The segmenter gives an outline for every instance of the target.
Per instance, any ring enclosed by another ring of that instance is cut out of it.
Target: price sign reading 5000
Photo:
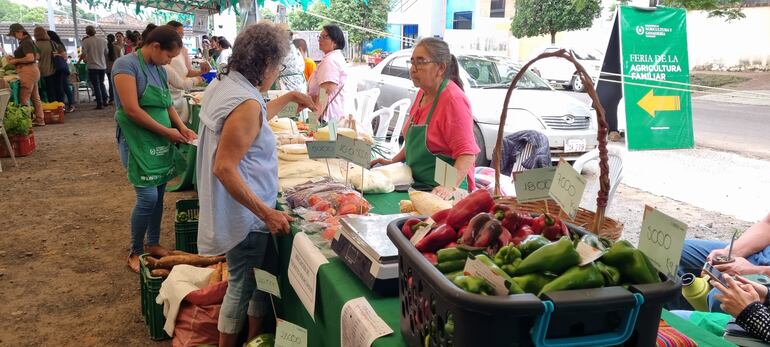
[[[569,216],[574,220],[585,189],[586,181],[575,169],[562,159],[559,163],[555,172],[553,181],[549,190],[549,196],[554,199]]]
[[[642,224],[642,230],[639,242],[639,249],[644,252],[657,269],[669,276],[675,276],[680,259],[686,233],[687,225],[653,208],[646,206]]]

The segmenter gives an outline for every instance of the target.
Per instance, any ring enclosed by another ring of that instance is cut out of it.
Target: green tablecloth
[[[293,226],[292,235],[275,239],[279,253],[279,271],[282,299],[276,299],[276,306],[278,317],[308,329],[308,346],[340,346],[340,314],[343,305],[349,300],[363,296],[367,299],[377,313],[395,333],[375,340],[372,346],[405,346],[400,330],[400,302],[398,297],[382,297],[370,291],[342,261],[337,258],[331,259],[328,264],[322,265],[318,272],[318,276],[315,321],[312,320],[288,281],[287,272],[293,237],[299,230]],[[701,346],[734,346],[734,345],[664,310],[662,317],[668,324],[687,335]],[[399,213],[399,201],[408,199],[407,193],[392,193],[390,194],[374,194],[365,196],[372,206],[371,213],[390,214]]]

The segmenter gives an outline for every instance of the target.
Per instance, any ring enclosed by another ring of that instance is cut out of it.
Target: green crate
[[[163,306],[156,303],[155,299],[158,295],[164,279],[160,277],[155,277],[151,276],[150,271],[145,262],[144,257],[150,254],[143,254],[140,258],[140,273],[141,303],[142,315],[148,330],[151,340],[164,340],[170,338],[163,329],[165,322],[165,318],[163,314]]]
[[[176,202],[175,224],[184,224],[195,223],[197,227],[199,212],[199,208],[198,199],[183,199]],[[184,211],[184,215],[179,214]],[[179,219],[184,216],[186,218]]]
[[[197,254],[198,252],[197,244],[198,224],[196,223],[175,223],[175,229],[176,249],[186,252],[191,253]]]

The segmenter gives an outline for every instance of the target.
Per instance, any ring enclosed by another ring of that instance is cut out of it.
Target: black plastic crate
[[[176,202],[176,206],[175,223],[178,225],[182,225],[190,223],[197,223],[199,215],[199,203],[198,199],[181,199]]]
[[[399,290],[402,336],[409,346],[598,346],[618,345],[646,347],[655,345],[661,312],[664,304],[678,295],[681,285],[680,281],[668,279],[661,273],[661,283],[624,287],[609,287],[548,293],[539,298],[530,293],[507,296],[483,296],[466,292],[453,284],[421,255],[400,230],[407,217],[389,223],[387,230],[388,236],[399,250]],[[581,235],[587,232],[583,229],[569,225],[571,232]]]
[[[170,338],[163,329],[165,322],[165,317],[163,314],[163,306],[156,303],[155,299],[158,295],[164,279],[160,277],[155,277],[151,276],[150,270],[146,265],[144,258],[150,254],[144,254],[140,256],[140,277],[141,299],[141,305],[142,315],[148,330],[151,339],[156,340],[164,340]]]

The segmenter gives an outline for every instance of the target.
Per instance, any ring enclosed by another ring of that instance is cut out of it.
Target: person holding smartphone
[[[736,276],[734,280],[732,276],[723,276],[724,283],[712,279],[710,282],[713,287],[719,291],[714,297],[720,302],[720,309],[734,317],[737,324],[747,332],[766,342],[770,342],[770,297],[768,297],[768,287],[740,276]]]
[[[717,259],[723,257],[727,257],[729,252],[729,242],[714,240],[685,240],[679,265],[679,276],[687,273],[700,274],[702,266],[708,262],[721,272],[727,275],[761,274],[770,276],[770,213],[761,220],[750,227],[733,243],[732,254],[728,255],[735,260],[728,263],[720,263]],[[708,295],[709,310],[713,312],[721,312],[720,303],[716,298],[718,291],[715,287]],[[668,304],[666,308],[677,310],[689,310],[693,308],[681,297],[674,302]]]

